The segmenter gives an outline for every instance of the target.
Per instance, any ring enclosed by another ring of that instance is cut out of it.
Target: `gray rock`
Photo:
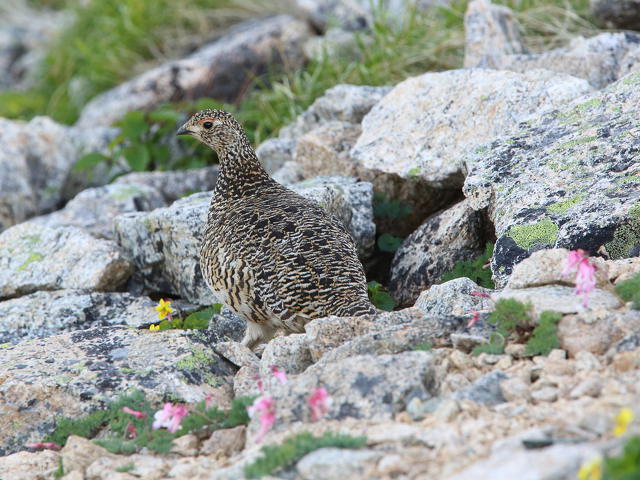
[[[491,298],[496,302],[501,299],[512,298],[524,303],[532,303],[534,313],[538,315],[545,310],[549,310],[565,314],[581,312],[587,309],[583,304],[583,296],[576,295],[573,287],[559,286],[544,286],[539,287],[520,289],[506,289],[492,293]],[[594,289],[589,296],[588,308],[593,309],[599,309],[612,310],[620,307],[622,304],[618,296],[608,291],[598,289]]]
[[[256,150],[256,155],[268,173],[272,175],[282,167],[287,162],[292,160],[296,142],[292,139],[272,138],[265,141],[258,146]]]
[[[468,316],[470,312],[489,309],[492,304],[488,298],[480,296],[472,295],[472,292],[479,292],[487,295],[492,291],[479,286],[474,282],[468,278],[462,277],[441,284],[433,285],[427,290],[422,292],[415,303],[415,307],[422,311],[426,314],[432,316],[457,317]]]
[[[640,44],[640,35],[629,33],[603,33],[587,39],[582,37],[574,38],[568,46],[539,53],[528,53],[521,42],[518,25],[511,10],[507,7],[491,4],[490,0],[475,0],[469,4],[465,19],[465,30],[466,38],[464,66],[468,68],[478,67],[512,71],[524,73],[534,69],[544,69],[559,73],[563,73],[587,80],[594,88],[602,88],[620,78],[628,71],[623,62],[623,58],[631,51],[636,50]],[[618,2],[596,2],[605,5],[626,4],[635,2],[624,1]]]
[[[87,179],[74,178],[72,167],[80,156],[89,151],[100,150],[106,146],[113,134],[111,129],[97,128],[77,129],[60,125],[45,117],[37,117],[27,123],[0,119],[0,231],[36,215],[49,212],[59,207],[64,200],[72,197],[89,183]]]
[[[590,0],[591,11],[594,17],[609,27],[640,30],[640,0]]]
[[[121,286],[131,274],[132,265],[122,254],[114,242],[94,238],[84,231],[74,227],[62,227],[50,228],[33,225],[22,224],[14,226],[0,234],[0,299],[31,293],[40,290],[73,289],[84,289],[100,291],[112,291]]]
[[[260,373],[263,379],[271,377],[271,366],[275,366],[289,374],[294,375],[304,372],[313,362],[307,343],[306,335],[302,334],[292,334],[290,335],[277,337],[268,343],[263,352],[260,363]]]
[[[166,206],[165,199],[154,189],[144,184],[130,184],[113,184],[84,190],[75,197],[62,209],[49,214],[31,219],[28,223],[46,227],[71,226],[82,228],[98,238],[113,239],[114,235],[113,219],[118,215],[130,212],[147,211]]]
[[[171,330],[154,332],[111,327],[104,327],[63,334],[22,343],[2,349],[0,397],[3,427],[0,432],[0,456],[22,448],[25,442],[38,441],[54,429],[56,420],[62,417],[78,417],[103,406],[104,402],[116,399],[124,392],[134,388],[144,391],[150,401],[159,404],[170,395],[188,402],[200,401],[209,393],[223,407],[231,402],[234,368],[212,351],[206,331]]]
[[[208,334],[214,343],[231,341],[240,342],[244,335],[246,326],[246,322],[238,316],[227,307],[223,306],[221,313],[213,316],[209,321]]]
[[[178,200],[169,207],[147,212],[125,214],[115,218],[115,231],[117,242],[136,267],[132,283],[142,286],[142,292],[162,292],[181,297],[200,305],[210,305],[217,301],[203,280],[199,265],[199,254],[201,239],[206,224],[211,192],[203,192]],[[292,187],[305,197],[315,200],[344,223],[346,228],[354,237],[359,251],[363,254],[372,250],[375,234],[371,202],[372,194],[370,185],[350,179],[341,178],[319,179]]]
[[[431,354],[424,352],[406,352],[396,355],[365,355],[352,357],[336,362],[312,365],[304,373],[290,378],[286,384],[273,383],[270,392],[277,404],[277,421],[273,428],[276,433],[290,429],[292,423],[308,421],[309,415],[307,400],[313,389],[321,386],[325,388],[332,399],[332,404],[324,418],[339,420],[349,418],[372,420],[385,420],[404,410],[409,402],[416,397],[424,401],[436,395],[435,369],[434,360]],[[258,418],[253,418],[249,426],[249,436],[254,437],[259,425]]]
[[[506,374],[499,370],[494,370],[475,381],[469,386],[454,393],[451,397],[457,400],[467,399],[477,403],[490,406],[497,405],[506,401],[502,393],[500,386],[501,382],[508,378]]]
[[[502,64],[502,56],[510,54],[526,53],[526,49],[522,42],[519,26],[511,9],[501,5],[493,5],[490,0],[471,0],[468,5],[464,20],[465,36],[464,68],[489,68],[500,69]]]
[[[381,87],[361,86],[345,84],[339,84],[325,91],[323,95],[315,100],[313,104],[304,112],[296,118],[294,122],[280,130],[279,137],[285,139],[296,139],[327,122],[336,121],[359,124],[372,107],[390,91],[392,87]]]
[[[138,172],[131,173],[119,177],[115,180],[114,184],[142,184],[151,187],[163,196],[166,202],[171,203],[187,195],[202,191],[209,191],[214,188],[217,180],[218,172],[218,166],[214,165],[208,167],[193,169],[170,171]]]
[[[290,186],[296,183],[301,182],[304,178],[300,171],[299,165],[293,161],[286,161],[271,177],[276,181],[286,186]]]
[[[185,59],[173,61],[152,69],[94,98],[84,108],[76,125],[82,126],[97,125],[110,125],[132,110],[150,109],[164,102],[208,96],[233,103],[242,92],[247,79],[257,73],[263,72],[270,66],[283,62],[290,66],[299,65],[303,59],[301,44],[312,34],[306,23],[285,15],[265,19],[248,21],[234,27],[225,35],[214,42],[203,47]]]
[[[524,123],[510,135],[479,148],[466,158],[470,173],[465,182],[464,191],[474,209],[487,208],[490,219],[494,225],[497,239],[492,264],[494,278],[500,286],[504,284],[514,265],[537,250],[551,247],[582,248],[592,255],[604,248],[613,259],[637,256],[640,246],[640,214],[638,208],[640,189],[633,187],[640,183],[640,161],[634,153],[640,146],[640,127],[635,120],[640,99],[640,73],[632,73],[601,92],[575,101],[568,105]]]
[[[156,313],[154,309],[155,302],[146,297],[135,297],[127,293],[104,293],[79,290],[60,290],[58,291],[42,291],[17,298],[0,302],[0,343],[15,343],[28,339],[45,337],[64,332],[97,327],[104,327],[114,325],[126,325],[135,327],[157,321]]]
[[[439,282],[442,275],[453,268],[458,261],[473,259],[483,253],[481,215],[470,208],[467,201],[463,201],[450,208],[431,217],[414,232],[404,240],[400,248],[395,252],[390,272],[389,291],[400,306],[409,306],[414,304],[420,293],[434,283]]]
[[[372,471],[375,471],[377,461],[382,457],[382,454],[373,450],[354,450],[335,448],[321,448],[306,455],[297,463],[296,470],[305,480],[342,480],[346,478],[353,479],[360,479],[371,478]]]
[[[425,74],[407,79],[399,84],[370,110],[362,122],[362,133],[350,154],[364,168],[396,175],[406,181],[423,181],[434,187],[459,188],[464,181],[463,156],[489,140],[507,133],[509,129],[537,113],[557,107],[592,90],[586,82],[566,75],[542,71],[530,71],[524,74],[478,69],[470,69]]]

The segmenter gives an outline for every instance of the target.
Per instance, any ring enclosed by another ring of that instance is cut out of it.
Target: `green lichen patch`
[[[546,209],[548,213],[555,214],[564,214],[573,207],[581,202],[586,196],[585,194],[576,194],[562,201],[549,205]]]
[[[611,241],[605,244],[606,249],[612,259],[629,258],[633,249],[640,244],[640,219],[636,218],[631,218],[629,222],[617,228]]]
[[[583,137],[571,140],[563,143],[556,147],[553,151],[558,151],[563,150],[581,145],[590,143],[597,140],[598,136],[591,136],[587,137]]]
[[[594,98],[590,100],[588,100],[588,101],[576,106],[575,109],[576,113],[582,114],[593,108],[595,108],[601,105],[602,103],[602,99],[600,98]]]
[[[191,374],[196,373],[202,376],[203,381],[211,386],[215,386],[218,384],[218,380],[215,375],[211,372],[211,369],[215,364],[217,360],[205,352],[202,346],[197,345],[192,349],[190,354],[180,359],[176,364],[177,368]]]
[[[513,225],[506,235],[513,239],[516,244],[523,249],[528,250],[537,245],[553,245],[557,239],[559,227],[548,218],[545,218],[537,223],[526,225]]]
[[[20,272],[26,269],[30,264],[43,260],[44,256],[41,253],[37,252],[32,252],[22,265],[18,267],[17,271]]]
[[[623,83],[625,85],[636,85],[640,84],[640,73],[633,73],[624,78]]]

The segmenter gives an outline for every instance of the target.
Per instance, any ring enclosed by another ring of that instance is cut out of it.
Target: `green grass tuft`
[[[248,478],[258,478],[275,473],[280,470],[290,467],[302,457],[315,450],[328,447],[339,448],[346,448],[350,449],[361,448],[366,445],[366,438],[362,437],[354,437],[328,432],[319,437],[314,437],[310,432],[303,432],[290,437],[286,438],[282,444],[273,446],[265,446],[261,448],[262,456],[249,465],[245,467],[244,472]]]
[[[616,291],[625,302],[633,302],[633,309],[640,309],[640,273],[635,275],[635,276],[628,280],[620,282],[616,285]]]
[[[514,299],[499,299],[495,306],[495,310],[490,315],[486,322],[497,327],[487,344],[477,346],[472,350],[475,355],[482,353],[499,354],[504,353],[504,347],[509,336],[518,328],[522,328],[530,323],[529,313],[532,307],[530,303],[524,304]]]
[[[492,279],[492,274],[490,268],[483,268],[490,260],[493,254],[494,243],[487,243],[484,253],[474,260],[464,260],[457,263],[451,271],[443,274],[440,280],[442,282],[450,281],[456,278],[466,277],[471,279],[477,284],[485,288],[494,289],[495,285]]]
[[[533,331],[531,336],[526,345],[525,353],[530,356],[541,355],[548,355],[554,349],[560,347],[560,342],[557,336],[557,326],[562,317],[558,312],[545,311],[541,313],[538,325]]]

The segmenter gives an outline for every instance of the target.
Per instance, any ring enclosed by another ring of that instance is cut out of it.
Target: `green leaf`
[[[144,113],[139,111],[135,111],[127,114],[117,124],[121,129],[121,135],[126,139],[134,141],[139,139],[149,130],[149,125],[145,119]]]
[[[169,148],[163,145],[147,144],[147,148],[151,151],[151,157],[153,161],[156,166],[161,166],[166,167],[170,154]]]
[[[216,312],[214,307],[212,307],[196,312],[192,313],[185,318],[183,324],[182,328],[189,329],[205,329],[208,327],[209,321],[214,314],[220,311]]]
[[[183,118],[182,114],[173,110],[166,108],[160,108],[153,111],[148,114],[148,118],[151,122],[158,123],[162,123],[167,124],[174,125],[178,122]]]
[[[404,239],[399,237],[396,237],[387,233],[383,233],[378,239],[377,243],[378,247],[381,251],[390,252],[395,252],[401,245]]]
[[[122,152],[132,170],[137,171],[145,171],[147,168],[151,160],[150,153],[146,146],[142,144],[133,144],[124,148]]]
[[[378,308],[382,310],[388,311],[392,311],[395,306],[395,301],[391,295],[387,292],[381,284],[376,281],[371,281],[367,283],[368,287],[368,291],[369,297],[372,303]]]
[[[87,169],[104,162],[109,162],[111,159],[105,155],[95,152],[86,154],[79,158],[74,165],[73,170],[79,172]]]

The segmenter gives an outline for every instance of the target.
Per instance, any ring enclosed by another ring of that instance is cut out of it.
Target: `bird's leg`
[[[269,341],[275,333],[276,329],[270,326],[256,323],[251,321],[246,321],[247,325],[245,335],[241,342],[241,344],[252,350],[258,345]]]

